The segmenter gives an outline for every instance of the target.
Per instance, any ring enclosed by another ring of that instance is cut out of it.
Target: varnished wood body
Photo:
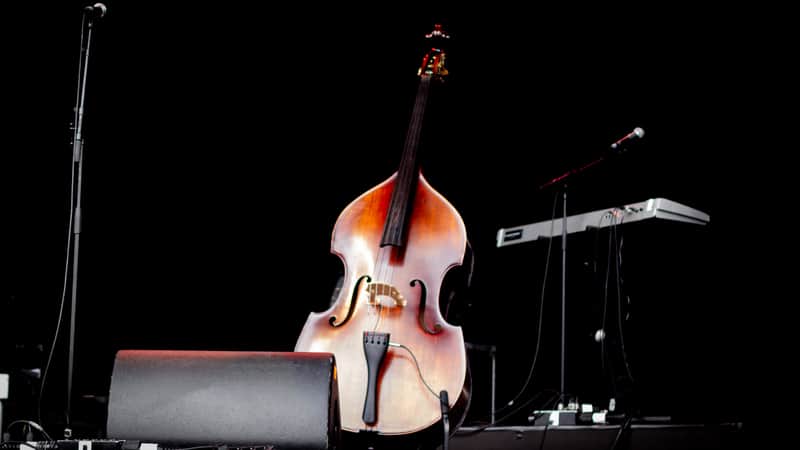
[[[439,297],[442,280],[449,269],[462,263],[466,245],[466,230],[461,217],[451,204],[432,188],[420,173],[413,202],[405,248],[384,247],[383,251],[395,252],[386,269],[379,260],[380,242],[385,220],[396,178],[397,174],[368,191],[352,202],[340,215],[333,230],[331,250],[343,260],[345,276],[339,298],[328,311],[310,314],[296,345],[295,351],[330,352],[335,355],[339,376],[340,402],[342,428],[347,431],[371,430],[383,435],[396,435],[420,432],[439,421],[441,412],[439,401],[424,385],[408,352],[401,348],[390,347],[379,378],[377,422],[369,426],[363,423],[362,414],[367,384],[367,367],[364,355],[362,332],[369,331],[390,333],[391,341],[408,347],[417,358],[423,377],[435,392],[447,389],[452,407],[458,401],[465,383],[467,361],[461,328],[446,324],[439,309]],[[368,274],[374,282],[387,282],[398,288],[407,302],[405,306],[379,308],[367,304],[368,294],[362,285],[349,319],[338,328],[331,325],[330,318],[335,316],[338,324],[347,317],[353,292],[359,279]],[[427,289],[424,319],[431,331],[438,323],[442,328],[433,335],[419,324],[420,289],[419,283],[411,285],[412,280],[421,280]]]

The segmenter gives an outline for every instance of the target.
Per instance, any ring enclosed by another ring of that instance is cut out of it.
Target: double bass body
[[[339,298],[328,311],[310,314],[296,345],[298,351],[333,352],[338,366],[342,425],[345,430],[354,432],[368,428],[362,421],[362,411],[368,383],[363,344],[363,331],[378,330],[390,333],[391,341],[407,346],[417,359],[422,377],[434,391],[447,390],[453,404],[464,386],[466,371],[466,358],[462,330],[443,321],[438,305],[439,289],[447,270],[462,262],[466,246],[466,227],[455,209],[420,176],[408,228],[407,249],[379,247],[396,175],[374,188],[351,203],[340,215],[332,234],[332,251],[343,260],[345,276]],[[393,347],[387,353],[379,378],[377,422],[372,426],[384,434],[403,434],[421,431],[440,420],[440,402],[425,386],[408,351]],[[398,289],[404,301],[398,302],[390,295],[377,295],[378,306],[372,301],[365,275]],[[373,278],[380,251],[391,251],[389,264],[390,280]]]

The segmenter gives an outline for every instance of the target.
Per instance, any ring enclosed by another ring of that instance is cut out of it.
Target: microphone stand
[[[571,176],[579,174],[605,160],[607,156],[603,155],[592,161],[577,168],[572,169],[554,178],[539,186],[539,191],[555,184],[561,184],[563,200],[562,206],[561,255],[561,349],[560,356],[560,385],[559,404],[563,405],[567,403],[566,392],[566,278],[567,244],[567,236],[568,232],[567,225],[567,185],[566,180]]]
[[[70,331],[68,353],[66,410],[65,409],[66,423],[63,436],[68,439],[72,437],[71,422],[75,345],[79,254],[82,212],[81,208],[83,163],[83,138],[82,134],[84,113],[84,105],[87,81],[89,56],[95,15],[89,9],[84,9],[82,13],[81,32],[81,42],[76,99],[74,110],[72,147],[73,145],[72,178],[72,185],[70,190],[72,194],[71,203],[75,206],[71,212],[73,241],[72,250],[72,261],[70,323]],[[84,42],[84,31],[86,38]]]

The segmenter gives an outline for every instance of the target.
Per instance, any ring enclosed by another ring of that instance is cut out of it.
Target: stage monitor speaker
[[[106,435],[111,439],[134,440],[164,444],[203,444],[243,446],[271,445],[283,449],[336,449],[339,443],[340,423],[335,356],[329,353],[287,352],[258,352],[122,350],[117,353],[111,380]]]

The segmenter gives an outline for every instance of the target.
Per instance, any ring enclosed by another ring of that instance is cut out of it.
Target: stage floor
[[[490,427],[478,433],[478,428],[462,427],[450,441],[450,450],[496,450],[565,449],[588,450],[611,449],[620,430],[619,425],[601,425],[553,427],[531,426]],[[634,450],[641,449],[665,450],[672,449],[695,450],[718,449],[737,449],[745,447],[741,422],[713,425],[691,424],[632,424],[618,441],[617,448]]]

